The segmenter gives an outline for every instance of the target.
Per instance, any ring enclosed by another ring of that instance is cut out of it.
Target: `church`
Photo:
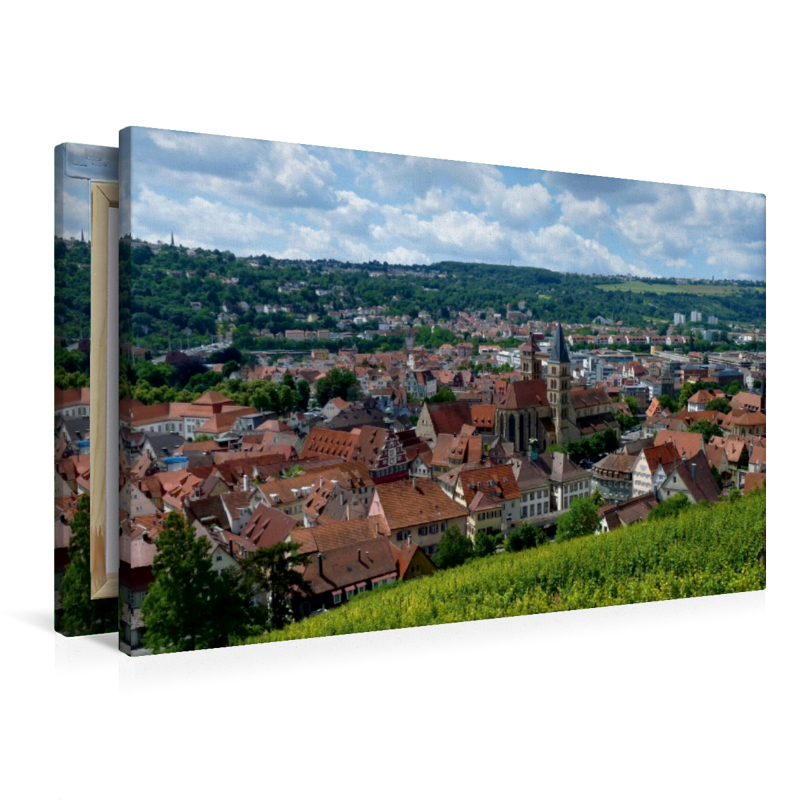
[[[552,348],[545,362],[532,336],[520,346],[520,357],[523,379],[509,384],[507,392],[496,400],[496,409],[494,433],[512,443],[516,452],[527,452],[533,439],[539,452],[554,444],[563,445],[611,427],[620,430],[613,415],[611,399],[604,389],[572,388],[572,366],[561,324],[557,323]]]

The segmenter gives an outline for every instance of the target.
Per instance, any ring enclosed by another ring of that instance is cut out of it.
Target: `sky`
[[[531,266],[587,274],[766,280],[765,257],[766,199],[758,194],[339,149],[133,127],[131,131],[131,225],[134,238],[168,242],[172,233],[178,245],[231,251],[240,256],[266,254],[274,257],[424,265],[446,260]]]

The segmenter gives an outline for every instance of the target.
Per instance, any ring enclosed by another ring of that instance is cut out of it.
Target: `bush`
[[[597,508],[590,498],[578,498],[572,502],[570,510],[558,518],[557,525],[557,531],[555,539],[557,543],[593,534],[597,528],[599,521]]]

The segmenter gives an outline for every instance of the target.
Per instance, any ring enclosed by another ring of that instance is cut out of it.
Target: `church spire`
[[[85,242],[84,237],[84,232],[82,228],[81,231],[81,243],[83,243]]]
[[[171,241],[170,243],[173,248],[175,246],[174,239],[174,235],[172,231],[171,232]]]
[[[553,346],[548,359],[550,363],[562,364],[571,362],[561,323],[558,322],[554,333]]]

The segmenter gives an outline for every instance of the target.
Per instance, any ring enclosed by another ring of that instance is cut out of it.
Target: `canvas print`
[[[766,197],[750,193],[131,127],[120,133],[120,282],[121,502],[126,513],[120,528],[121,649],[133,655],[362,632],[764,589],[766,584]]]
[[[115,502],[119,492],[118,421],[106,412],[117,405],[116,339],[109,355],[106,325],[110,308],[117,309],[116,283],[107,280],[120,246],[116,222],[117,186],[117,149],[68,143],[55,148],[54,328],[55,428],[54,468],[55,534],[55,629],[68,636],[112,632],[118,629],[118,589],[117,582],[119,516]]]

